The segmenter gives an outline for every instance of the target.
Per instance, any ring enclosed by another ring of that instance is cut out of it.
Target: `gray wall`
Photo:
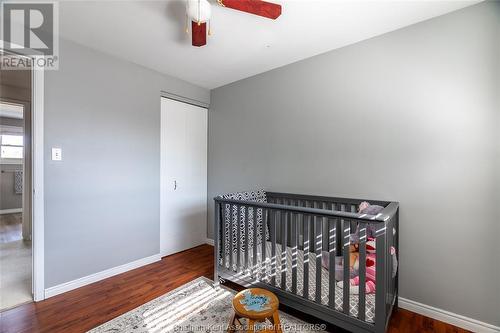
[[[209,115],[208,198],[222,193],[261,187],[274,191],[346,196],[401,201],[400,293],[402,297],[500,326],[499,249],[499,161],[498,112],[499,75],[500,3],[484,3],[293,64],[213,90]],[[213,235],[213,201],[209,198],[209,236]]]
[[[160,120],[160,91],[166,91],[208,102],[210,97],[208,91],[180,80],[160,74],[136,65],[61,39],[59,71],[46,71],[45,92],[45,272],[46,287],[52,286],[159,253]],[[63,160],[59,162],[51,161],[50,156],[51,147],[61,147]]]

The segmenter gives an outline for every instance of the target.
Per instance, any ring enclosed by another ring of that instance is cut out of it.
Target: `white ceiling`
[[[480,2],[475,0],[469,1],[397,1],[271,0],[282,4],[282,15],[275,21],[221,7],[212,0],[212,36],[208,38],[208,44],[201,48],[191,47],[190,36],[184,32],[185,16],[184,1],[179,0],[165,1],[74,1],[60,2],[60,33],[62,37],[117,56],[160,72],[180,78],[203,87],[211,89],[315,55],[391,31]]]

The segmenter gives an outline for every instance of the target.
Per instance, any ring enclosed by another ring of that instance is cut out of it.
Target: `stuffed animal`
[[[351,251],[349,255],[350,256],[349,260],[349,264],[350,278],[354,278],[358,275],[359,267],[359,252],[355,251]],[[343,256],[335,256],[335,277],[338,282],[343,279],[344,270],[344,266],[343,264],[344,260]],[[326,251],[322,251],[322,265],[325,269],[329,270],[329,253]]]
[[[383,206],[375,205],[371,205],[365,201],[359,205],[358,209],[358,213],[362,214],[373,215],[375,216],[382,212],[384,208]],[[376,238],[376,228],[371,222],[366,225],[366,234],[367,238]],[[360,225],[359,223],[354,233],[355,234],[351,234],[350,239],[351,243],[355,244],[359,244],[359,234],[360,230],[359,229]]]
[[[366,243],[366,272],[365,289],[366,293],[374,293],[376,290],[376,240],[373,238],[369,238]],[[359,287],[360,281],[359,275],[350,279],[350,292],[353,294],[359,294]],[[392,278],[394,278],[397,272],[398,263],[395,248],[391,246],[390,251],[392,258]],[[343,286],[343,281],[340,281],[336,283],[341,289]]]
[[[366,293],[374,293],[376,289],[376,260],[375,239],[369,239],[366,243],[366,259],[365,263],[366,265],[366,276],[365,289]],[[353,294],[359,294],[359,285],[360,281],[359,278],[359,274],[353,278],[350,279],[350,292]],[[343,288],[343,280],[336,283],[341,288]]]
[[[375,293],[376,261],[376,229],[374,224],[368,223],[366,226],[366,235],[367,239],[366,246],[366,280],[365,287],[366,293]],[[349,266],[351,290],[353,294],[359,294],[359,242],[360,224],[359,222],[354,233],[350,235],[350,243],[349,248],[350,254]],[[385,207],[377,205],[371,205],[365,201],[360,203],[357,213],[377,216]],[[335,278],[339,287],[343,286],[344,269],[343,262],[343,256],[335,256]],[[392,264],[393,267],[392,274],[393,279],[397,272],[398,263],[395,248],[391,246]],[[322,251],[322,266],[328,270],[329,268],[329,256],[327,251]]]
[[[359,223],[354,234],[350,235],[350,244],[349,248],[350,254],[350,278],[356,277],[358,273],[359,263],[358,261],[359,253],[358,247],[359,243]],[[362,214],[375,215],[379,214],[384,208],[384,207],[376,205],[371,205],[365,201],[360,204],[358,208],[358,212]],[[336,280],[339,281],[343,280],[343,256],[337,256],[335,259],[335,272]],[[327,251],[322,251],[322,265],[325,269],[329,270],[329,256]],[[367,224],[367,230],[366,228],[367,237],[375,238],[375,227],[371,224]]]

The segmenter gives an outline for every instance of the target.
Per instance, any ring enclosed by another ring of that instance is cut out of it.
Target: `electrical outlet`
[[[52,148],[52,160],[55,161],[61,161],[62,159],[62,149],[60,148]]]

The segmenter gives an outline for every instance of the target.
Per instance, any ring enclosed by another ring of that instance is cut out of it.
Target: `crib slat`
[[[385,324],[387,300],[386,299],[387,295],[386,264],[386,259],[388,254],[386,245],[386,234],[387,222],[381,224],[377,224],[376,237],[376,274],[375,309],[375,323],[376,328],[382,330],[383,323]]]
[[[291,233],[292,229],[291,225],[292,221],[292,212],[287,212],[287,217],[286,228],[287,228],[286,232],[287,238],[287,243],[285,244],[291,248],[292,244],[291,246],[292,235]],[[293,206],[293,201],[291,198],[288,203],[289,206]]]
[[[310,250],[314,250],[314,225],[312,216],[308,215],[309,227],[309,248]],[[314,207],[314,202],[312,201],[307,201],[306,206],[307,207],[311,208]]]
[[[271,284],[276,287],[276,228],[276,216],[278,212],[276,211],[272,211],[272,209],[270,214],[271,218],[271,226],[270,230],[271,234]]]
[[[244,221],[245,225],[244,238],[244,246],[245,250],[244,257],[244,271],[248,271],[249,267],[249,239],[248,241],[249,235],[249,217],[248,219],[249,211],[249,207],[244,205],[243,209]]]
[[[262,209],[262,220],[261,227],[262,231],[261,236],[261,244],[262,250],[261,257],[262,255],[261,262],[261,279],[265,278],[266,274],[266,246],[267,238],[266,234],[268,227],[269,214],[269,210],[267,209]]]
[[[229,268],[232,272],[233,268],[233,252],[234,244],[233,240],[234,240],[233,236],[234,224],[234,214],[236,205],[230,205],[230,224],[229,229],[230,227],[229,233],[230,237],[229,238],[229,245],[230,243],[229,252]]]
[[[236,251],[237,255],[236,272],[240,272],[241,262],[241,220],[240,222],[241,216],[240,214],[241,206],[237,205],[236,207],[236,211],[237,215],[236,216],[237,230],[237,234],[236,245],[237,243]]]
[[[221,206],[220,202],[216,201],[215,203],[215,207],[214,211],[215,215],[214,236],[214,281],[215,285],[218,285],[219,281],[218,280],[218,274],[220,259],[220,253],[221,249],[220,245],[221,245],[220,241],[221,237],[220,238],[220,233],[221,227],[220,229],[221,220],[220,209],[221,211]]]
[[[221,218],[219,224],[220,222],[222,230],[221,235],[221,240],[222,266],[225,270],[226,266],[226,248],[225,250],[226,242],[226,204],[221,204],[222,209]]]
[[[281,213],[282,216],[280,220],[281,226],[281,259],[280,263],[281,275],[281,288],[286,291],[286,287],[287,259],[287,232],[288,214],[290,213],[284,212]]]
[[[336,237],[337,251],[339,254],[340,256],[343,247],[343,243],[342,236],[343,235],[342,230],[342,224],[340,219],[339,218],[335,218],[336,224],[337,233]],[[335,210],[337,211],[341,211],[341,204],[335,204]]]
[[[309,298],[309,247],[310,249],[309,242],[310,244],[309,235],[309,216],[303,215],[303,297],[307,299]]]
[[[292,231],[291,236],[292,258],[292,292],[293,294],[297,294],[297,258],[298,252],[297,254],[298,242],[298,218],[297,214],[295,214],[291,213],[291,229]]]
[[[322,231],[323,239],[322,237],[323,242],[323,246],[322,251],[328,251],[328,246],[329,242],[328,237],[328,218],[326,217],[322,217]],[[323,202],[321,208],[324,210],[328,210],[330,206],[328,202]]]
[[[322,296],[321,292],[322,268],[322,247],[323,241],[322,243],[323,238],[322,231],[323,227],[322,226],[322,217],[316,217],[315,226],[315,246],[316,268],[316,288],[315,299],[316,303],[321,304],[321,296]]]
[[[252,268],[251,272],[253,277],[256,278],[256,271],[255,271],[257,267],[257,245],[258,241],[257,234],[258,225],[257,222],[257,208],[255,207],[254,206],[252,210],[253,214],[253,251]]]
[[[350,311],[349,307],[350,281],[350,254],[349,250],[350,240],[350,222],[347,220],[342,220],[343,249],[343,273],[344,271],[343,278],[343,312],[349,316]]]
[[[328,219],[328,225],[329,233],[328,231],[329,238],[328,236],[329,242],[329,307],[333,309],[335,308],[335,294],[336,290],[335,269],[336,242],[336,222],[332,219]]]
[[[366,224],[361,224],[359,228],[359,291],[358,314],[358,318],[363,321],[365,321],[365,312],[366,296],[365,292],[366,292],[365,288],[366,278]]]

